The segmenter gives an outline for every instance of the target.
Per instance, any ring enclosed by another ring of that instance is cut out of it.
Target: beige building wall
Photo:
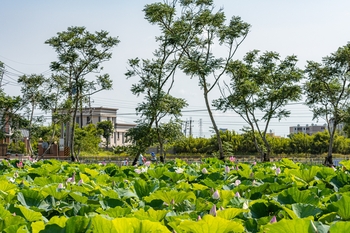
[[[82,112],[78,111],[75,121],[79,125],[85,126],[90,123],[97,125],[98,122],[105,121],[107,120],[112,122],[114,126],[114,131],[111,136],[109,142],[110,140],[109,146],[113,147],[114,146],[124,146],[131,145],[131,143],[126,141],[125,133],[131,128],[135,127],[137,124],[127,123],[117,121],[117,110],[119,110],[115,108],[97,107],[93,107],[89,108],[82,109]],[[102,136],[102,141],[106,141],[105,140]]]

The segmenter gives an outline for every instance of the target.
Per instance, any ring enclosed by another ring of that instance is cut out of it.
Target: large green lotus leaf
[[[98,189],[100,190],[101,194],[105,197],[113,198],[114,199],[118,199],[119,197],[119,196],[116,190],[109,189],[107,190],[103,188]]]
[[[24,225],[28,223],[25,218],[22,217],[17,215],[18,216],[9,216],[2,220],[3,222],[2,227],[5,229],[13,225],[18,225],[16,226]],[[6,232],[5,230],[4,232]]]
[[[130,209],[132,208],[126,207],[117,206],[113,208],[109,208],[105,210],[104,210],[100,208],[95,211],[101,214],[107,215],[113,218],[122,217],[124,217],[130,214],[131,214],[132,210]]]
[[[158,187],[158,182],[151,182],[151,183],[144,181],[146,180],[141,179],[137,178],[139,179],[135,179],[134,184],[134,188],[136,193],[140,200],[141,199],[145,196],[148,196],[151,192],[155,191],[159,186]]]
[[[208,178],[205,179],[200,182],[203,183],[209,188],[217,188],[218,184],[212,180]]]
[[[223,210],[218,210],[217,212],[217,216],[220,217],[224,219],[230,220],[234,218],[240,214],[246,212],[250,211],[247,209],[232,208],[228,208]]]
[[[169,170],[165,167],[156,167],[152,169],[148,169],[147,173],[152,177],[156,179],[160,179],[163,175],[164,171],[165,172]]]
[[[240,165],[241,169],[238,170],[238,174],[242,177],[248,179],[252,178],[251,177],[252,172],[253,173],[251,168],[250,165],[245,164],[241,163]]]
[[[305,190],[301,191],[296,187],[293,187],[283,191],[277,195],[276,201],[280,202],[282,204],[305,203],[308,204],[318,205],[319,201],[319,199],[317,195],[309,190]]]
[[[45,229],[41,230],[40,233],[64,233],[68,232],[66,230],[66,228],[63,228],[55,224],[50,224],[52,225],[47,225],[46,224]]]
[[[78,192],[70,192],[69,195],[70,196],[77,202],[82,203],[87,203],[88,197],[82,195],[82,193]]]
[[[38,221],[36,222],[32,222],[31,225],[32,233],[39,233],[40,231],[45,229],[45,225],[44,221]]]
[[[207,199],[200,197],[196,199],[194,203],[195,203],[195,210],[199,212],[210,210],[210,209],[213,205],[213,203],[209,202]]]
[[[122,200],[118,199],[111,198],[107,197],[104,197],[103,200],[100,200],[100,204],[103,209],[112,208],[116,207],[117,206],[123,206],[125,204]]]
[[[163,220],[169,211],[167,210],[155,210],[152,208],[151,208],[146,211],[143,209],[139,209],[138,211],[134,212],[134,216],[139,219],[148,219],[148,220],[160,222],[163,221]]]
[[[79,173],[79,177],[83,182],[84,183],[89,183],[90,182],[90,178],[85,174],[83,173]]]
[[[220,203],[222,207],[226,207],[230,202],[230,201],[235,195],[235,193],[230,190],[221,190],[219,191],[220,197]]]
[[[42,177],[36,177],[33,182],[37,185],[42,187],[49,184],[56,183],[63,183],[64,181],[63,177],[62,176],[53,174],[53,175]]]
[[[1,191],[5,194],[10,194],[14,195],[16,193],[15,189],[18,187],[16,185],[11,183],[6,180],[1,180],[0,183],[0,191]]]
[[[17,200],[24,206],[30,207],[31,206],[39,207],[44,199],[45,199],[44,195],[43,195],[39,192],[35,190],[29,189],[22,189],[22,192],[17,193]]]
[[[66,222],[66,231],[64,232],[69,233],[86,232],[90,228],[91,220],[89,218],[81,216],[72,216],[74,217],[70,217]],[[105,232],[109,232],[111,231],[107,231]]]
[[[117,231],[117,232],[134,233],[165,233],[170,232],[167,228],[167,227],[158,222],[155,222],[147,220],[139,220],[135,218],[117,218],[112,220],[114,226]]]
[[[317,177],[321,179],[322,180],[329,182],[335,175],[336,177],[336,173],[333,168],[327,167],[322,167],[317,175]]]
[[[7,217],[11,216],[11,215],[10,211],[6,210],[1,204],[0,207],[0,219],[5,219]]]
[[[168,204],[172,203],[172,202],[176,203],[180,203],[187,199],[188,200],[192,200],[193,202],[196,198],[193,192],[188,192],[172,190],[168,191],[161,190],[157,190],[157,191],[153,193],[149,196],[144,198],[146,202],[150,202],[153,200],[159,199],[163,201]]]
[[[302,180],[307,183],[314,181],[317,174],[321,169],[321,168],[316,166],[312,166],[304,169],[299,169],[285,170],[286,173],[294,176],[301,179]]]
[[[40,221],[43,220],[43,217],[41,213],[39,212],[34,211],[29,209],[24,206],[20,206],[18,207],[21,211],[21,212],[27,221],[32,222],[36,221]]]
[[[116,191],[121,198],[134,198],[132,197],[138,198],[137,194],[131,190],[129,189],[118,188],[117,190],[116,188]]]
[[[341,221],[337,222],[331,225],[329,231],[331,233],[346,233],[350,232],[350,223],[349,221],[345,222],[344,222]]]
[[[52,196],[58,200],[61,200],[65,198],[69,193],[70,192],[65,189],[58,189],[58,184],[50,184],[52,185],[48,185],[42,188],[42,192],[46,192],[45,193]]]
[[[342,172],[341,172],[336,175],[336,176],[332,178],[330,182],[334,187],[335,191],[338,191],[338,189],[350,183],[350,177],[346,174]]]
[[[334,221],[337,217],[337,213],[336,212],[332,212],[330,213],[324,214],[317,220],[323,223],[328,224]]]
[[[173,182],[175,183],[181,180],[185,179],[185,175],[183,173],[179,173],[168,171],[166,171],[162,174],[165,176],[169,177],[172,181]]]
[[[309,204],[301,203],[295,203],[293,204],[292,205],[292,209],[296,215],[300,218],[305,218],[311,216],[316,216],[322,213],[322,210],[313,205]]]
[[[192,184],[192,188],[195,192],[197,190],[202,191],[208,189],[208,187],[204,185],[197,183],[192,183],[191,186]]]
[[[320,233],[329,233],[330,226],[329,225],[325,225],[320,222],[312,222],[314,226],[315,232]]]
[[[25,225],[16,224],[12,225],[8,227],[4,230],[4,232],[9,233],[30,233],[30,232],[27,226]]]
[[[273,202],[266,201],[268,200],[258,199],[260,200],[251,201],[249,204],[250,215],[254,218],[260,218],[268,216],[270,216],[272,212],[273,214],[282,208]]]
[[[99,175],[101,174],[96,170],[88,168],[86,168],[84,169],[85,173],[89,174],[92,178],[95,178]]]
[[[262,226],[263,231],[261,232],[272,233],[313,233],[317,231],[315,231],[311,220],[305,219],[297,219],[289,220],[283,219],[277,223],[269,224]]]
[[[97,233],[111,233],[126,232],[124,233],[133,232],[129,230],[131,229],[132,230],[131,226],[129,226],[126,222],[122,222],[121,231],[117,229],[113,223],[112,224],[112,220],[107,219],[99,215],[95,215],[91,220],[91,226],[92,232]]]
[[[205,215],[201,220],[197,221],[190,221],[186,220],[180,223],[179,230],[180,228],[183,232],[200,233],[211,233],[213,232],[218,233],[239,232],[244,232],[244,228],[242,224],[238,222],[232,221],[227,220],[220,217],[215,217],[211,215]]]
[[[329,208],[327,209],[331,209],[336,208],[336,211],[337,213],[342,219],[347,221],[350,220],[350,204],[349,206],[350,200],[350,196],[344,195],[341,198],[341,199],[334,203],[330,204]]]
[[[106,174],[101,174],[97,176],[96,179],[95,178],[97,184],[102,185],[106,185],[108,182],[110,178],[110,176]]]
[[[68,219],[67,217],[63,216],[53,216],[49,221],[47,224],[47,225],[54,224],[58,225],[59,227],[64,228]]]
[[[269,186],[269,190],[274,193],[281,192],[279,191],[284,190],[291,187],[291,185],[286,184],[270,183]]]
[[[291,169],[299,169],[299,166],[292,161],[292,160],[285,158],[283,158],[279,163],[280,166],[283,167]]]
[[[348,170],[350,170],[350,160],[343,160],[338,163],[342,165]]]

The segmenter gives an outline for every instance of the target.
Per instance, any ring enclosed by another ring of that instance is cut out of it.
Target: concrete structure
[[[124,146],[132,144],[126,141],[125,133],[131,128],[135,127],[137,125],[133,123],[125,123],[117,120],[117,108],[97,107],[92,107],[90,108],[85,108],[80,112],[79,110],[75,120],[77,124],[81,126],[85,126],[90,123],[97,125],[98,122],[107,121],[105,120],[112,121],[114,127],[114,131],[111,136],[109,142],[109,146],[113,147],[114,146]],[[105,140],[102,136],[102,140],[105,141]]]
[[[306,126],[302,126],[298,124],[297,126],[291,126],[289,130],[290,135],[291,134],[298,133],[305,133],[309,135],[311,135],[315,133],[325,131],[327,129],[327,125],[326,124],[322,125],[312,124],[310,125],[306,124]]]

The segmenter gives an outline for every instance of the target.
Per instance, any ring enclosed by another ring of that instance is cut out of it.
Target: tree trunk
[[[224,160],[225,158],[223,151],[222,141],[220,135],[220,133],[217,126],[211,110],[208,98],[208,91],[207,93],[206,88],[204,88],[204,96],[205,102],[209,116],[211,120],[213,127],[214,130],[216,134],[219,150],[219,158],[220,160]]]

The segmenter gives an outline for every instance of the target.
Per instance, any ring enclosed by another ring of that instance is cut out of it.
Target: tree
[[[98,129],[94,124],[89,124],[81,128],[76,126],[76,135],[74,139],[75,140],[74,144],[75,148],[75,150],[79,155],[81,151],[83,151],[91,153],[98,153],[99,145],[101,141],[100,135],[103,134],[102,129]]]
[[[137,106],[136,112],[141,115],[141,119],[137,123],[141,125],[140,129],[145,130],[144,137],[147,137],[152,134],[159,145],[161,158],[165,157],[164,144],[164,138],[166,138],[166,132],[162,130],[161,122],[167,117],[178,119],[181,115],[181,110],[188,105],[184,99],[173,97],[170,93],[174,83],[175,73],[181,62],[184,53],[183,48],[176,44],[173,38],[167,34],[168,29],[174,27],[175,20],[175,5],[169,4],[153,3],[155,4],[146,5],[144,9],[146,19],[152,24],[157,24],[160,28],[162,34],[155,39],[159,44],[153,55],[154,59],[141,59],[137,58],[128,60],[129,69],[125,75],[129,78],[136,76],[139,78],[139,82],[133,85],[131,89],[132,93],[137,96],[143,95],[144,101]],[[185,41],[190,40],[185,35]],[[149,142],[154,140],[143,140]]]
[[[58,55],[58,61],[52,62],[50,67],[57,75],[53,77],[53,81],[57,83],[60,88],[60,92],[64,97],[61,107],[69,118],[69,120],[66,125],[66,129],[65,146],[71,148],[71,157],[73,161],[78,159],[74,152],[74,128],[75,130],[77,112],[79,108],[81,113],[83,103],[86,97],[103,90],[108,90],[112,88],[112,81],[108,74],[96,75],[96,79],[88,78],[88,75],[92,73],[100,73],[103,68],[101,64],[112,57],[111,49],[120,42],[117,38],[108,36],[108,32],[103,31],[92,33],[88,32],[85,27],[70,27],[65,31],[57,33],[57,36],[48,39],[45,43],[53,47]]]
[[[328,153],[325,159],[325,165],[333,165],[332,156],[332,152],[334,140],[334,136],[338,125],[348,117],[349,112],[345,111],[349,107],[350,93],[350,42],[345,46],[341,47],[334,53],[322,59],[322,63],[312,61],[308,61],[305,71],[308,77],[304,87],[306,98],[306,103],[313,112],[313,119],[323,118],[326,122],[329,133]]]
[[[28,132],[29,152],[31,157],[33,154],[33,150],[31,146],[32,133],[34,128],[37,123],[43,123],[43,116],[41,117],[34,118],[34,110],[40,107],[40,103],[45,102],[45,92],[43,88],[46,82],[46,78],[42,75],[33,75],[35,74],[29,76],[25,75],[19,77],[17,81],[21,85],[22,99],[23,99],[27,114],[29,115],[28,120],[29,121]]]
[[[226,84],[222,92],[223,96],[214,102],[214,106],[223,111],[232,110],[238,114],[248,123],[257,151],[260,153],[262,161],[268,161],[271,153],[271,147],[267,138],[268,128],[272,119],[276,118],[279,120],[290,116],[290,111],[285,108],[288,103],[300,100],[302,90],[298,83],[303,78],[302,71],[296,67],[297,60],[296,56],[287,56],[284,60],[280,59],[279,53],[273,52],[266,52],[262,55],[258,56],[259,52],[257,49],[246,54],[242,61],[237,60],[229,63],[227,72],[231,77],[230,83]],[[229,92],[227,97],[225,91]],[[263,143],[259,143],[260,138]]]
[[[102,121],[97,123],[97,129],[100,130],[101,130],[102,136],[105,138],[106,142],[106,147],[108,150],[108,146],[110,141],[110,137],[114,131],[114,126],[112,122],[108,120],[106,121]]]
[[[198,84],[203,93],[205,105],[215,132],[218,143],[219,155],[219,159],[224,159],[224,155],[220,133],[213,115],[209,95],[227,70],[229,64],[238,48],[247,36],[250,25],[242,21],[240,17],[232,17],[226,25],[226,17],[222,9],[216,12],[214,10],[214,4],[212,0],[195,0],[191,1],[173,1],[172,4],[173,9],[178,9],[181,14],[176,20],[172,28],[167,28],[166,33],[169,38],[175,43],[182,48],[185,53],[184,59],[182,59],[181,68],[183,72],[191,77],[195,77],[199,80]],[[158,17],[162,12],[156,13],[152,19],[160,24],[165,17]],[[179,2],[179,7],[174,4]],[[222,54],[226,54],[222,58]]]

